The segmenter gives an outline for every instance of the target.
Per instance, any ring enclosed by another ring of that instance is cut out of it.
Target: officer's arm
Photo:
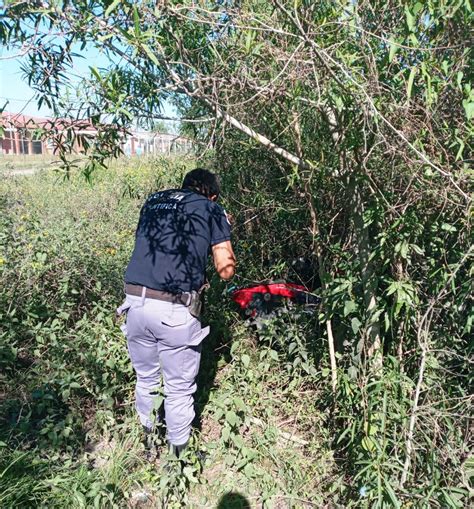
[[[232,246],[230,241],[226,241],[212,246],[212,251],[214,263],[216,270],[221,278],[225,280],[231,279],[234,276],[236,263],[235,257]]]

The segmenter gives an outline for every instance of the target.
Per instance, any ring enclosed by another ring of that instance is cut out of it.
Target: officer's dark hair
[[[210,199],[213,196],[219,197],[220,193],[220,187],[218,179],[214,173],[202,168],[196,168],[185,175],[182,186],[183,189],[190,189],[203,195]]]

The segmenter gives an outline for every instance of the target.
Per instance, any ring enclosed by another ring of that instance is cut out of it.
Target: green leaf
[[[413,32],[409,37],[409,41],[410,41],[412,46],[416,47],[419,46],[419,42],[417,38]]]
[[[133,114],[126,109],[122,107],[119,107],[117,111],[123,113],[129,120],[133,120]]]
[[[109,39],[113,38],[115,34],[111,33],[113,34],[107,34],[98,36],[98,41],[103,42],[108,40]]]
[[[231,454],[227,454],[225,457],[225,462],[228,466],[232,466],[234,464],[235,460],[235,456]]]
[[[357,379],[358,371],[357,367],[352,365],[351,365],[348,370],[348,374],[351,379],[353,380]]]
[[[198,483],[199,482],[196,476],[196,472],[195,468],[189,465],[188,465],[183,468],[183,473],[187,480],[194,483]]]
[[[407,241],[405,240],[401,242],[400,249],[400,256],[405,259],[407,258],[409,246]]]
[[[162,405],[164,401],[164,396],[160,394],[153,398],[153,409],[158,410]]]
[[[396,281],[393,281],[389,286],[386,293],[387,296],[391,295],[397,291],[398,291],[400,287],[400,283]]]
[[[126,30],[121,27],[122,26],[117,25],[116,28],[122,35],[126,40],[131,41],[132,39],[132,37],[130,33]]]
[[[369,437],[364,437],[362,440],[361,444],[363,449],[369,452],[372,452],[375,448],[375,443],[373,439]]]
[[[461,160],[463,156],[463,152],[465,147],[465,144],[463,140],[457,138],[457,140],[459,144],[459,148],[455,158],[456,161]]]
[[[345,317],[357,310],[357,304],[353,301],[345,301],[344,308],[344,315]]]
[[[245,412],[247,408],[243,400],[239,397],[235,397],[233,400],[235,405],[239,411]]]
[[[423,255],[424,254],[424,250],[417,245],[412,243],[411,248],[415,253],[419,255]]]
[[[236,413],[233,411],[231,410],[227,412],[225,418],[227,422],[228,422],[230,426],[235,426],[240,423],[240,420]]]
[[[353,317],[351,321],[351,327],[352,329],[354,334],[357,334],[362,324],[360,320],[356,317]]]
[[[214,414],[214,419],[217,421],[219,421],[222,417],[224,414],[224,412],[222,408],[217,408]]]
[[[237,434],[232,433],[231,436],[232,441],[235,446],[239,449],[242,449],[244,446],[244,442],[241,436]]]
[[[135,5],[133,9],[134,25],[134,31],[136,36],[138,37],[140,34],[141,33],[140,28],[140,20],[137,7]]]
[[[247,54],[249,54],[251,50],[252,44],[255,38],[255,32],[251,30],[249,30],[246,32],[245,43],[245,50]]]
[[[413,12],[416,16],[423,8],[423,4],[422,2],[418,2],[414,5],[413,10]]]
[[[372,424],[366,424],[366,432],[367,432],[369,436],[373,436],[377,434],[379,432],[379,428],[376,425]]]
[[[448,232],[455,232],[457,231],[456,227],[452,225],[447,223],[443,223],[441,226],[441,229]]]
[[[415,18],[411,12],[410,11],[407,5],[405,5],[405,9],[406,19],[407,25],[410,31],[414,31],[415,27],[415,22],[416,22]]]
[[[462,101],[462,102],[465,112],[467,119],[470,120],[474,117],[474,102],[467,99],[466,99]]]
[[[102,78],[98,70],[95,66],[91,66],[93,67],[89,67],[89,68],[91,72],[96,78],[100,83],[102,80]]]
[[[241,358],[242,363],[246,369],[247,367],[248,369],[250,362],[250,356],[246,354],[243,354]]]
[[[388,58],[390,63],[393,61],[396,54],[399,48],[398,43],[397,45],[392,37],[390,37],[389,42],[390,49],[389,50],[389,56]]]
[[[226,426],[222,428],[221,437],[224,442],[226,442],[229,440],[230,434],[230,429]]]
[[[244,473],[246,477],[251,478],[253,477],[255,473],[255,469],[251,463],[248,463],[244,468]]]
[[[334,101],[337,111],[341,112],[344,108],[344,103],[343,99],[339,96],[335,96]]]
[[[105,11],[104,16],[107,17],[120,5],[122,0],[114,0]]]
[[[148,45],[144,44],[142,44],[142,47],[144,51],[145,51],[147,55],[154,64],[158,66],[159,64],[158,58],[156,56]]]
[[[386,478],[384,478],[384,482],[386,490],[387,493],[391,501],[394,508],[399,509],[401,506],[399,501],[397,498],[393,489]]]
[[[409,101],[411,97],[413,84],[414,80],[418,70],[416,66],[415,66],[411,69],[407,84],[407,100]]]

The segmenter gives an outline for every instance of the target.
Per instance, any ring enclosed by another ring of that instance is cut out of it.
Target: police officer
[[[230,223],[224,210],[217,202],[220,190],[216,175],[204,169],[197,168],[186,175],[181,188],[157,192],[148,197],[141,211],[135,239],[135,246],[125,274],[125,303],[117,310],[119,314],[126,312],[127,316],[123,329],[127,338],[129,354],[137,377],[136,388],[136,407],[141,423],[148,432],[154,428],[153,405],[154,395],[162,375],[164,385],[167,438],[173,452],[178,456],[186,447],[191,431],[191,424],[195,415],[193,395],[196,390],[196,377],[199,369],[202,340],[209,334],[209,327],[202,328],[199,318],[201,290],[205,285],[205,272],[208,255],[212,254],[214,265],[220,277],[225,280],[230,279],[235,273],[235,259],[231,243]]]

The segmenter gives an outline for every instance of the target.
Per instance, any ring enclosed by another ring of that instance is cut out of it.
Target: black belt
[[[158,290],[147,288],[140,285],[129,284],[125,284],[124,290],[126,294],[148,298],[162,301],[182,304],[186,306],[190,305],[192,296],[191,293],[185,293],[175,294]],[[144,295],[142,294],[145,289]]]

